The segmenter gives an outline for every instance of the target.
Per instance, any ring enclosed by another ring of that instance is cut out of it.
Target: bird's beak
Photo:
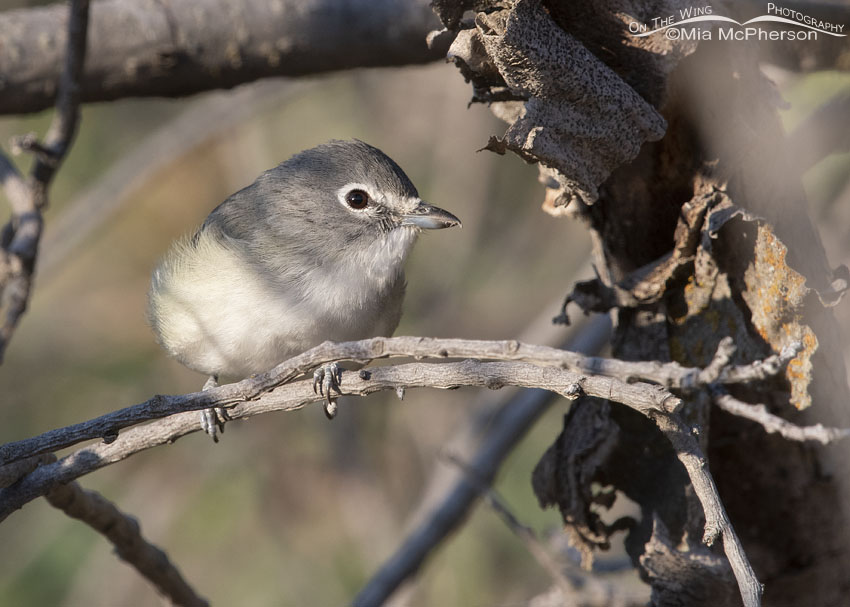
[[[461,221],[455,216],[447,211],[424,202],[420,200],[418,204],[413,210],[406,214],[402,215],[402,220],[401,225],[406,226],[413,226],[425,229],[439,229],[457,226],[463,227]]]

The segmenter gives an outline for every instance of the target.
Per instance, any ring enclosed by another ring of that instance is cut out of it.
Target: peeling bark
[[[783,103],[758,66],[759,56],[749,44],[734,42],[674,43],[661,37],[633,38],[625,27],[625,15],[640,21],[675,12],[676,1],[636,5],[626,0],[602,0],[581,4],[553,0],[467,3],[476,12],[473,22],[440,12],[447,27],[459,28],[456,59],[463,75],[473,83],[473,101],[489,101],[495,114],[510,123],[506,135],[491,139],[488,148],[541,163],[541,180],[548,188],[545,209],[582,218],[594,236],[598,279],[578,284],[568,298],[588,312],[612,311],[615,318],[614,354],[622,359],[671,361],[706,367],[724,336],[734,338],[736,364],[761,358],[793,341],[803,343],[782,379],[729,388],[741,401],[766,403],[768,411],[791,420],[850,426],[849,395],[839,334],[830,308],[847,287],[847,269],[832,270],[808,214],[799,172],[775,110]],[[847,537],[848,449],[790,442],[738,417],[711,409],[709,394],[692,395],[685,411],[690,423],[697,426],[721,495],[765,590],[765,605],[838,605],[850,584],[842,565],[850,559]],[[542,459],[533,479],[541,503],[557,505],[583,552],[606,545],[607,537],[591,507],[599,498],[590,492],[590,483],[610,484],[640,504],[643,519],[631,526],[626,546],[652,586],[654,605],[738,605],[730,572],[717,564],[716,550],[681,551],[681,543],[701,536],[703,517],[680,463],[653,424],[613,405],[600,420],[598,406],[582,402],[565,420],[563,433]],[[542,20],[560,32],[544,40],[526,35],[525,46],[509,44],[511,30],[538,32]],[[576,125],[594,125],[592,137]],[[551,59],[565,70],[547,71]]]

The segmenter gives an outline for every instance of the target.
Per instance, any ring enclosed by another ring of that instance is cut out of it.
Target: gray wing
[[[263,192],[259,180],[233,194],[212,211],[199,229],[199,231],[213,230],[229,238],[247,245],[255,239],[259,232],[258,228],[265,223],[264,210],[265,206],[262,201]]]
[[[204,233],[224,242],[233,251],[243,255],[244,259],[269,279],[284,285],[299,277],[313,262],[314,253],[305,243],[310,241],[302,235],[312,235],[316,230],[305,230],[301,224],[300,214],[285,203],[285,197],[279,182],[271,173],[279,169],[273,169],[262,174],[255,182],[230,196],[210,213],[193,240],[198,238]],[[301,235],[293,239],[292,234]]]

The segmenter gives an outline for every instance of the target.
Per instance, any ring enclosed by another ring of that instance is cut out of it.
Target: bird
[[[222,377],[239,379],[269,370],[277,364],[325,341],[346,341],[391,335],[399,323],[406,286],[404,264],[421,231],[463,225],[454,214],[423,201],[414,185],[397,163],[375,146],[356,140],[334,140],[300,152],[259,176],[252,184],[233,194],[214,209],[196,231],[175,241],[153,270],[148,296],[147,317],[159,344],[180,363],[209,377],[203,389],[214,388]],[[326,395],[325,412],[330,419],[336,414],[336,404],[329,394],[338,384],[341,368],[333,364],[316,369],[313,386]],[[216,442],[228,418],[224,410],[202,411],[201,426]]]

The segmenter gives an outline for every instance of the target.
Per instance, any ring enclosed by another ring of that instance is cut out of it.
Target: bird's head
[[[294,156],[270,172],[286,181],[286,199],[279,211],[292,215],[287,219],[299,219],[314,230],[317,237],[329,239],[343,246],[368,245],[398,230],[408,234],[411,240],[421,229],[438,229],[461,225],[460,220],[451,213],[423,201],[414,185],[397,163],[380,150],[359,140],[345,141],[335,140],[304,151]]]

